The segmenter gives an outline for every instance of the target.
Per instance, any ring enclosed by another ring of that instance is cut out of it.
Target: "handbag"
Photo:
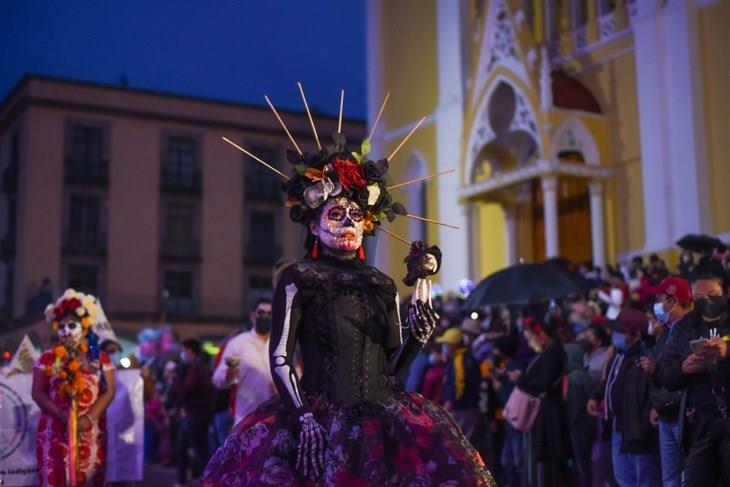
[[[544,395],[534,396],[524,391],[517,386],[515,386],[508,399],[503,411],[504,417],[513,428],[521,432],[528,432],[532,430],[542,402]]]

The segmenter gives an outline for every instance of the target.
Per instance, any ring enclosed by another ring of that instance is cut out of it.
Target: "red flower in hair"
[[[349,191],[351,186],[362,188],[366,186],[367,182],[364,177],[361,165],[352,160],[341,158],[337,158],[333,163],[334,168],[338,176],[339,181],[345,191]]]

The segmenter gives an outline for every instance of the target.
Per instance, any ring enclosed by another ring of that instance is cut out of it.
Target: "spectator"
[[[450,328],[441,336],[435,339],[435,343],[442,345],[442,352],[447,361],[444,386],[444,396],[445,406],[461,429],[464,434],[477,448],[481,445],[479,436],[482,432],[482,421],[479,406],[479,393],[481,378],[479,365],[463,342],[462,332],[457,328]]]
[[[730,484],[730,439],[728,435],[727,405],[730,376],[726,342],[721,338],[730,333],[727,310],[727,286],[725,273],[720,264],[705,258],[695,269],[692,281],[692,294],[698,310],[673,325],[657,371],[660,383],[668,390],[683,390],[683,408],[680,412],[680,419],[686,453],[684,481],[688,487]],[[682,301],[687,291],[684,287],[677,286],[677,301]],[[666,294],[659,297],[663,303],[671,289],[666,287]],[[702,338],[707,339],[698,343]]]
[[[621,487],[650,487],[662,485],[657,454],[658,447],[656,430],[652,424],[650,417],[652,413],[650,397],[651,381],[639,365],[642,344],[641,339],[649,327],[644,312],[628,308],[621,311],[616,320],[611,326],[614,331],[612,341],[617,353],[611,360],[604,388],[598,390],[594,396],[588,403],[588,412],[595,416],[601,415],[597,401],[606,398],[606,414],[612,421],[612,456],[615,479]]]
[[[492,385],[496,392],[501,408],[505,406],[512,392],[524,369],[524,364],[515,358],[518,343],[517,336],[500,336],[494,340],[493,366],[495,370],[491,377]],[[509,423],[503,420],[504,426],[504,436],[500,458],[500,462],[502,469],[502,475],[501,484],[505,487],[520,486],[520,473],[522,465],[522,433],[513,428]]]
[[[584,354],[582,348],[576,344],[570,343],[564,346],[567,358],[567,366],[568,372],[567,379],[564,389],[564,396],[567,408],[571,441],[575,463],[578,473],[579,487],[590,487],[592,483],[591,464],[591,452],[593,440],[595,436],[596,425],[587,411],[586,407],[592,390],[590,377],[584,363]]]
[[[195,339],[183,340],[181,356],[182,364],[179,368],[179,373],[173,387],[177,395],[180,414],[180,424],[176,442],[178,475],[178,486],[186,485],[188,472],[190,470],[193,478],[198,478],[201,474],[208,461],[208,448],[207,433],[210,420],[210,406],[209,401],[212,390],[210,384],[210,371],[202,356],[201,343]],[[190,448],[195,452],[191,459],[188,454]]]
[[[433,347],[425,347],[428,354],[429,367],[425,374],[423,382],[422,395],[428,399],[442,405],[444,404],[444,383],[446,367],[446,359],[439,348]]]
[[[652,404],[657,413],[659,433],[660,456],[662,469],[662,476],[664,487],[680,487],[682,464],[679,418],[680,401],[681,395],[675,391],[669,391],[661,385],[657,379],[656,367],[662,360],[668,340],[676,326],[690,313],[690,297],[689,284],[681,278],[669,277],[663,281],[655,291],[658,295],[654,308],[654,316],[662,333],[657,333],[656,343],[649,354],[641,359],[641,365],[645,372],[653,377],[654,385],[651,394]]]
[[[522,481],[531,486],[558,486],[566,482],[568,477],[568,461],[571,456],[571,449],[567,413],[562,396],[562,380],[566,367],[566,357],[562,345],[556,337],[556,331],[528,316],[524,321],[524,335],[530,347],[538,354],[530,363],[518,381],[518,387],[530,395],[543,397],[538,414],[532,429],[525,437],[524,472]]]
[[[578,343],[585,353],[585,364],[587,368],[590,379],[594,385],[600,383],[607,360],[607,356],[609,341],[609,336],[606,330],[603,326],[592,324],[585,331],[582,335],[578,337]]]
[[[235,414],[234,423],[237,423],[255,409],[259,404],[273,396],[275,391],[269,364],[269,341],[272,320],[271,307],[271,299],[261,298],[255,304],[249,317],[252,324],[252,330],[240,333],[234,337],[226,344],[220,364],[216,367],[213,377],[213,383],[217,389],[226,389],[235,384],[237,388],[235,406]]]

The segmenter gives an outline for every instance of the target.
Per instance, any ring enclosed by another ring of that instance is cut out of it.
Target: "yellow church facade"
[[[445,253],[440,283],[452,290],[462,278],[479,279],[496,270],[521,261],[536,262],[559,256],[577,263],[591,262],[598,267],[657,252],[672,258],[676,240],[688,233],[705,233],[730,238],[730,116],[730,0],[372,0],[367,3],[368,59],[368,117],[372,125],[387,93],[390,98],[372,141],[375,155],[384,156],[394,149],[424,115],[425,121],[390,163],[393,181],[408,180],[456,169],[452,173],[394,190],[410,212],[459,226],[460,230],[400,218],[389,229],[410,240],[422,239],[439,245]],[[381,268],[399,270],[407,248],[399,241],[380,237],[376,257]]]

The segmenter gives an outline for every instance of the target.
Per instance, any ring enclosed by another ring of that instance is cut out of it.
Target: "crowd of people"
[[[710,486],[729,482],[730,433],[726,421],[726,391],[730,370],[727,358],[726,261],[721,257],[706,256],[697,263],[689,252],[683,254],[677,269],[672,273],[659,257],[634,258],[629,266],[599,270],[581,266],[576,269],[594,285],[590,291],[524,307],[497,306],[465,310],[462,299],[452,296],[436,297],[434,307],[440,317],[439,328],[410,366],[398,377],[404,389],[445,406],[503,486]],[[146,426],[145,459],[178,466],[178,484],[185,485],[189,475],[197,477],[235,424],[275,393],[269,365],[269,336],[271,328],[271,302],[263,298],[254,305],[244,331],[223,341],[217,357],[206,356],[197,340],[184,340],[180,360],[168,361],[161,370],[144,367]],[[539,411],[529,431],[520,431],[505,418],[504,410],[515,388],[539,398]]]
[[[723,255],[707,255],[695,263],[691,253],[683,252],[677,271],[671,273],[660,257],[652,255],[647,263],[638,256],[627,266],[601,270],[578,267],[582,275],[594,283],[590,291],[520,308],[500,306],[466,310],[453,298],[434,304],[441,317],[440,328],[404,377],[405,387],[445,406],[486,460],[501,486],[703,486],[730,485],[726,459],[730,453],[730,432],[726,418],[727,389],[730,373],[726,342],[730,328],[727,311],[727,262]],[[528,431],[519,431],[505,416],[505,409],[516,387],[539,400],[539,411]]]

